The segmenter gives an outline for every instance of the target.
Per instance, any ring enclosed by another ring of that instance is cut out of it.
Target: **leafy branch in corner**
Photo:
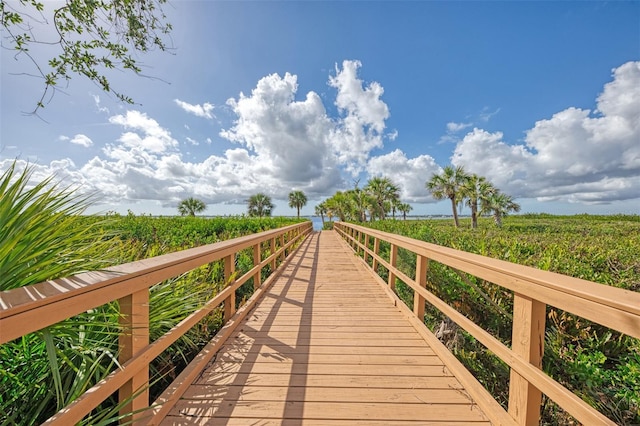
[[[112,88],[105,73],[113,69],[129,70],[140,76],[142,70],[134,55],[158,49],[162,51],[168,50],[164,40],[173,29],[162,9],[167,0],[66,0],[52,10],[46,10],[44,6],[52,4],[36,0],[20,0],[10,1],[1,0],[0,5],[0,18],[4,32],[2,47],[16,51],[15,58],[26,57],[37,69],[36,76],[43,79],[44,87],[42,94],[31,114],[35,114],[49,102],[62,82],[68,82],[73,74],[83,75],[125,103],[134,103],[132,98]],[[56,51],[47,62],[48,68],[38,61],[29,49],[35,44],[49,46]],[[50,39],[36,35],[37,30],[52,25],[56,34]]]

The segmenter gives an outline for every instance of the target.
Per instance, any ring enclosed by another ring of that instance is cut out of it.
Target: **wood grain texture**
[[[216,356],[168,414],[162,424],[386,424],[489,424],[488,420],[463,387],[352,253],[348,252],[334,232],[321,232],[310,236],[262,300],[238,327]]]

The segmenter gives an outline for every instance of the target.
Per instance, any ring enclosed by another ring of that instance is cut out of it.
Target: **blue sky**
[[[640,2],[400,2],[255,2],[175,1],[164,7],[174,28],[168,43],[173,47],[170,53],[156,52],[140,57],[146,78],[116,71],[109,75],[112,86],[134,98],[136,105],[123,104],[76,75],[36,117],[23,114],[33,108],[42,91],[41,81],[23,74],[33,72],[31,63],[2,49],[0,171],[16,159],[34,164],[36,179],[55,172],[63,181],[100,194],[94,210],[175,215],[178,201],[192,195],[208,203],[207,214],[238,214],[246,211],[245,199],[260,191],[273,197],[276,215],[294,214],[285,199],[290,190],[304,190],[310,201],[301,213],[311,214],[315,205],[332,194],[378,175],[390,176],[401,188],[403,200],[413,205],[412,214],[450,214],[447,202],[435,202],[424,187],[425,180],[448,164],[462,165],[469,171],[483,175],[504,191],[516,197],[524,212],[575,213],[640,213]],[[32,54],[45,61],[51,49],[34,47]],[[44,38],[51,30],[42,28]]]

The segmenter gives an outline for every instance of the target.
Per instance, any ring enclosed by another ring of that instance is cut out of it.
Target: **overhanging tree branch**
[[[16,51],[16,60],[24,56],[34,65],[38,76],[44,80],[43,92],[31,114],[36,114],[39,109],[44,108],[46,96],[52,97],[62,81],[69,81],[72,74],[78,74],[86,77],[107,92],[111,93],[124,102],[133,104],[133,99],[112,87],[106,75],[106,71],[115,69],[128,70],[141,75],[140,63],[133,55],[158,49],[165,52],[169,49],[164,41],[169,35],[172,27],[162,9],[168,0],[67,0],[54,6],[47,2],[35,0],[17,0],[10,2],[2,0],[0,4],[0,18],[5,34],[2,41],[2,47]],[[56,50],[47,62],[48,68],[30,53],[29,47],[34,44],[47,45]],[[56,40],[46,40],[36,36],[34,23],[43,27],[53,25],[57,34]],[[53,17],[47,20],[47,12]],[[34,18],[38,13],[42,18]],[[56,9],[47,10],[48,6]]]

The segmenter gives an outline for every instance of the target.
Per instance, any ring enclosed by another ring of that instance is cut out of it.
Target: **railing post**
[[[368,254],[367,250],[369,247],[370,236],[367,234],[365,234],[364,237],[364,244],[365,248],[364,251],[363,256],[365,263],[368,263],[368,258],[369,254]]]
[[[281,234],[280,237],[280,248],[282,248],[282,256],[280,260],[283,262],[284,262],[284,260],[287,256],[287,252],[288,251],[284,250],[284,234]]]
[[[544,345],[546,305],[538,301],[514,292],[514,304],[512,334],[512,351],[536,367],[541,368]],[[541,403],[541,392],[511,368],[510,379],[508,412],[516,421],[520,425],[534,426],[539,424]]]
[[[119,334],[119,361],[121,365],[132,358],[149,344],[149,292],[146,288],[137,292],[119,299],[120,315],[119,323],[123,331]],[[128,422],[139,423],[140,418],[144,417],[145,413],[140,411],[146,409],[149,405],[149,370],[148,366],[136,374],[119,389],[119,402],[124,404],[119,413],[124,416],[122,422]],[[126,415],[133,412],[139,412],[130,416]]]
[[[261,243],[259,243],[253,246],[253,259],[254,267],[261,263]],[[254,284],[254,290],[258,289],[261,284],[261,268],[259,268],[253,278]]]
[[[275,273],[274,272],[276,268],[276,261],[277,259],[275,255],[276,251],[276,239],[275,237],[270,240],[270,247],[271,255],[273,255],[272,261],[271,264],[271,273]]]
[[[390,260],[389,262],[391,267],[396,267],[397,259],[397,247],[395,244],[391,244],[390,251]],[[395,288],[396,282],[396,277],[392,270],[390,268],[389,270],[388,284],[392,292]]]
[[[235,314],[236,308],[236,296],[234,290],[230,295],[224,302],[224,317],[223,317],[225,324]],[[235,272],[235,254],[224,257],[224,277],[226,285],[232,285],[230,281],[233,273]]]
[[[373,250],[375,255],[379,255],[380,242],[378,238],[374,236],[374,245]],[[373,260],[372,268],[376,274],[378,273],[377,268],[378,270],[378,261],[376,257],[374,257]]]
[[[416,262],[416,275],[415,277],[416,283],[419,287],[426,288],[427,278],[426,279],[428,268],[428,258],[423,256],[417,255]],[[424,323],[425,303],[425,299],[418,292],[414,291],[414,306],[413,311],[420,321]]]

